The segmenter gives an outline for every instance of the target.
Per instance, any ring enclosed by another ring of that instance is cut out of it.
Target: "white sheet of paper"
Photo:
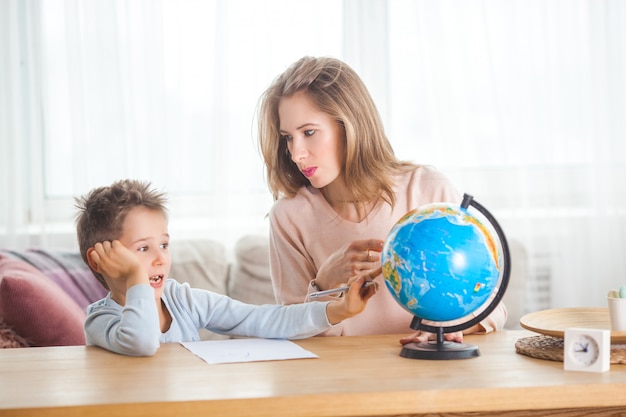
[[[251,339],[232,339],[212,341],[186,342],[181,342],[181,345],[203,360],[210,364],[243,362],[264,361],[285,360],[307,358],[318,358],[318,356],[302,348],[293,342],[286,340],[253,338]]]

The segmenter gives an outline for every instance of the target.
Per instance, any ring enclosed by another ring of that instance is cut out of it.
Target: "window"
[[[256,141],[255,112],[258,98],[274,77],[303,55],[333,55],[346,61],[362,76],[380,110],[392,144],[399,158],[435,165],[495,214],[510,237],[520,240],[550,277],[550,296],[555,306],[603,304],[610,279],[623,275],[626,226],[624,183],[626,176],[626,3],[620,0],[527,1],[469,0],[420,1],[416,0],[167,0],[153,1],[7,0],[0,2],[0,173],[0,245],[13,247],[74,245],[72,197],[122,177],[144,178],[170,194],[172,235],[214,237],[231,244],[243,234],[267,231],[266,215],[272,203]],[[605,280],[586,291],[589,277]]]
[[[96,187],[125,177],[149,180],[156,186],[169,192],[174,225],[206,223],[207,229],[221,224],[236,229],[242,227],[264,227],[263,219],[271,204],[271,196],[265,184],[263,166],[256,144],[255,112],[258,99],[270,82],[292,62],[305,55],[329,55],[341,57],[343,46],[343,4],[333,0],[311,2],[274,0],[260,2],[241,0],[171,0],[140,2],[74,2],[51,0],[40,2],[41,106],[43,155],[43,191],[46,203],[46,221],[65,221],[74,197]]]

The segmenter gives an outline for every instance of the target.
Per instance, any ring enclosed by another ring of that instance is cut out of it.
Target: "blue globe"
[[[382,267],[386,285],[398,303],[416,317],[433,321],[447,321],[466,317],[487,303],[492,293],[497,290],[502,273],[503,261],[502,246],[497,234],[487,219],[478,211],[452,204],[436,203],[423,206],[408,213],[399,220],[389,233],[382,250]]]

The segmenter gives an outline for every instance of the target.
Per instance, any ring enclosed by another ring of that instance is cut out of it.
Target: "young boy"
[[[171,264],[165,194],[154,191],[148,183],[130,180],[120,180],[107,187],[100,187],[77,199],[77,233],[81,255],[101,284],[110,291],[107,297],[88,306],[85,330],[87,345],[96,345],[121,354],[140,356],[152,356],[162,343],[199,340],[199,329],[204,328],[220,334],[269,338],[296,339],[317,335],[343,320],[361,312],[369,299],[376,291],[376,286],[363,287],[365,276],[350,279],[350,288],[342,298],[329,302],[316,302],[286,306],[272,305],[249,305],[207,290],[195,289],[168,278]]]

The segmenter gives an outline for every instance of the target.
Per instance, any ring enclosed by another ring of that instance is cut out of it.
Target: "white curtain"
[[[3,197],[2,226],[6,229],[5,242],[11,246],[73,244],[73,198],[93,188],[126,177],[145,179],[169,193],[172,225],[178,237],[202,234],[231,243],[244,233],[266,233],[266,215],[272,201],[263,178],[263,165],[256,146],[254,116],[258,98],[274,77],[303,55],[341,55],[343,4],[333,0],[311,1],[270,0],[261,2],[242,0],[125,0],[105,1],[83,0],[2,0],[2,18],[11,25],[1,26],[2,44],[10,52],[2,57],[9,70],[1,79],[12,90],[3,99],[8,152],[3,154],[7,175],[3,177]]]
[[[362,75],[378,105],[398,157],[436,166],[449,175],[461,191],[470,193],[497,216],[509,237],[522,242],[529,252],[533,290],[528,309],[567,306],[604,306],[606,291],[626,282],[626,212],[626,3],[619,0],[391,0],[264,0],[130,0],[1,0],[0,11],[0,247],[73,245],[73,196],[121,177],[146,178],[171,195],[171,229],[176,237],[205,236],[231,243],[245,233],[264,233],[267,228],[265,215],[271,204],[255,139],[254,111],[261,92],[287,65],[304,55],[332,55],[344,59]]]
[[[43,231],[45,226],[39,215],[40,211],[31,208],[43,206],[42,177],[41,167],[42,153],[40,143],[41,134],[40,105],[36,90],[40,87],[34,63],[37,59],[36,48],[38,33],[38,14],[35,5],[32,1],[0,1],[0,194],[0,244],[9,247],[22,247],[31,244],[30,231],[35,224]]]
[[[450,175],[462,191],[470,193],[497,216],[509,237],[522,241],[530,254],[531,284],[537,287],[528,303],[529,309],[570,306],[606,306],[606,291],[626,283],[626,17],[625,1],[570,0],[564,1],[547,0],[423,1],[397,0],[389,1],[389,46],[391,102],[389,132],[399,156],[434,165]]]

